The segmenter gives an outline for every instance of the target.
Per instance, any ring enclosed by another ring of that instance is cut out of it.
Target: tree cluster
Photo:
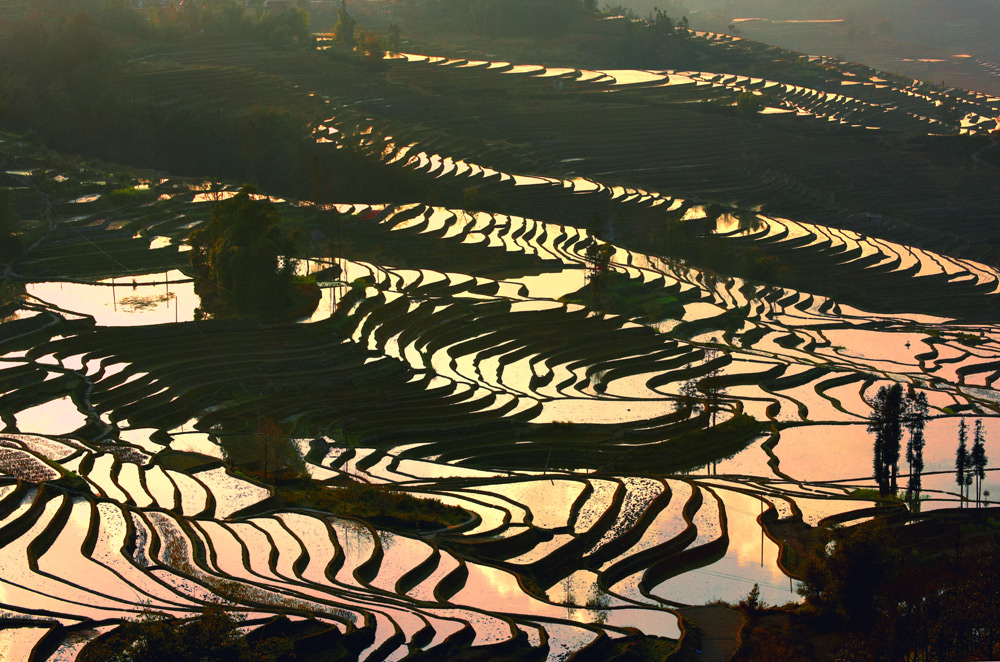
[[[202,298],[202,310],[215,316],[236,313],[270,316],[284,312],[294,304],[294,260],[290,258],[294,245],[292,237],[283,233],[278,223],[277,213],[270,201],[258,195],[252,186],[244,186],[238,194],[213,206],[210,221],[190,234],[187,242],[192,246],[190,261],[195,274],[195,286]]]
[[[134,99],[116,77],[126,57],[121,49],[127,38],[103,12],[66,15],[37,14],[14,22],[9,34],[0,36],[0,97],[17,101],[0,105],[0,127],[17,132],[33,132],[60,150],[95,154],[106,159],[158,167],[196,175],[223,175],[245,177],[259,184],[273,185],[288,174],[306,134],[306,122],[288,115],[278,118],[263,116],[280,112],[263,110],[244,119],[221,112],[168,108]],[[262,172],[259,179],[247,176],[243,150],[247,142],[258,140],[265,135],[258,154],[248,154],[249,168],[262,169],[260,151],[266,152],[267,161],[283,171],[280,176]],[[271,121],[264,131],[254,131],[261,119]]]
[[[697,45],[690,39],[691,34],[686,16],[676,20],[660,9],[656,9],[643,20],[631,19],[624,23],[623,30],[618,40],[618,65],[633,68],[679,68],[697,63],[699,58]]]
[[[254,41],[282,48],[311,46],[313,41],[309,28],[308,3],[301,0],[295,6],[279,12],[265,12],[261,0],[248,3],[235,0],[203,0],[199,2],[137,3],[126,0],[38,0],[28,18],[35,26],[85,18],[101,31],[129,37],[147,42],[196,36],[212,40],[227,39]]]
[[[355,34],[357,26],[357,22],[349,13],[346,6],[346,0],[342,0],[340,7],[338,9],[338,20],[334,28],[333,34],[336,41],[346,46],[354,47],[355,43]]]
[[[956,450],[955,468],[956,472],[956,482],[964,504],[971,501],[970,492],[975,484],[976,506],[980,505],[983,494],[982,483],[986,476],[985,469],[988,463],[988,458],[985,452],[985,432],[981,420],[976,420],[974,428],[974,440],[972,450],[967,449],[968,427],[964,418],[960,421],[958,433],[959,444]]]
[[[1000,613],[994,607],[1000,600],[1000,548],[995,546],[959,562],[949,560],[946,566],[915,553],[908,556],[898,549],[895,533],[880,519],[848,529],[833,529],[806,562],[800,592],[820,616],[841,625],[847,640],[837,659],[846,662],[882,662],[892,660],[930,661],[996,659],[1000,651]]]
[[[594,241],[587,248],[584,255],[588,265],[588,279],[596,288],[598,283],[609,271],[612,257],[614,256],[615,248],[611,244]]]
[[[736,96],[736,106],[738,114],[745,119],[752,119],[761,111],[765,108],[764,97],[749,90],[745,90]]]
[[[921,488],[921,475],[923,468],[924,429],[927,420],[929,408],[925,394],[912,389],[904,396],[902,385],[897,383],[887,386],[881,386],[870,403],[872,410],[868,424],[868,431],[874,434],[873,460],[874,476],[881,495],[895,495],[898,491],[897,480],[903,430],[910,432],[906,449],[906,458],[910,469],[909,474],[908,493],[914,496],[918,495]]]
[[[443,29],[467,30],[484,37],[547,37],[564,32],[574,19],[593,14],[596,10],[596,3],[591,0],[431,0],[424,3],[412,3],[407,18],[412,21],[430,24]]]
[[[681,384],[675,404],[675,410],[689,414],[696,413],[699,406],[709,417],[710,426],[715,427],[718,413],[721,408],[722,398],[727,390],[719,384],[719,378],[722,374],[721,365],[718,360],[723,357],[722,353],[715,349],[705,349],[705,366],[710,368],[702,377],[689,379]]]
[[[296,48],[311,47],[314,41],[309,29],[310,21],[306,3],[277,12],[264,12],[260,2],[255,6],[233,0],[209,0],[195,3],[189,2],[176,6],[152,6],[138,11],[145,22],[149,38],[174,38],[195,34],[212,39],[222,39],[256,41],[274,48]]]
[[[224,90],[215,102],[178,106],[140,98],[121,79],[135,43],[144,43],[154,33],[165,40],[172,32],[144,20],[131,6],[116,8],[107,0],[79,0],[62,7],[53,0],[44,0],[33,13],[0,24],[0,129],[39,137],[46,145],[61,151],[86,154],[110,161],[165,170],[181,175],[242,180],[282,195],[326,202],[336,199],[376,198],[415,199],[425,186],[417,175],[400,168],[386,168],[347,140],[338,148],[316,144],[310,134],[311,117],[306,110],[272,107],[240,108],[228,105]],[[200,6],[199,12],[221,12],[225,3],[185,3]],[[185,48],[185,42],[162,44],[165,49]],[[284,13],[266,20],[290,20]],[[135,26],[129,20],[138,16]]]
[[[250,473],[269,483],[295,480],[306,476],[306,465],[301,451],[293,438],[276,421],[266,417],[260,423],[256,432],[252,434],[234,435],[220,435],[219,439],[223,452],[223,458],[228,465]]]
[[[338,19],[333,31],[334,45],[327,51],[335,59],[343,59],[348,54],[359,56],[361,60],[371,64],[380,64],[387,52],[398,53],[401,45],[401,36],[399,27],[395,22],[389,25],[388,34],[384,35],[371,30],[360,29],[357,22],[348,11],[346,4],[346,0],[342,0],[341,5],[338,10]]]

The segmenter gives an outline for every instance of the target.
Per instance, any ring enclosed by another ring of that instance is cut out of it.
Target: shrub
[[[831,615],[835,615],[859,626],[871,623],[886,592],[901,571],[901,559],[889,540],[887,527],[880,519],[847,529],[835,528],[827,530],[824,543],[805,561],[804,577],[798,591],[812,605]]]
[[[756,116],[765,107],[763,98],[752,91],[747,90],[739,94],[736,99],[736,106],[738,114],[743,118],[750,119]]]
[[[267,482],[299,479],[306,475],[305,461],[297,444],[276,422],[270,419],[264,419],[256,433],[245,435],[224,435],[219,438],[222,447],[224,460],[231,466],[239,466],[246,472]]]
[[[156,192],[151,188],[123,187],[112,191],[109,195],[111,201],[119,204],[136,203],[145,202],[156,197]]]
[[[303,480],[278,486],[278,495],[284,502],[290,505],[324,510],[338,515],[356,517],[373,523],[408,528],[453,526],[469,520],[470,515],[463,508],[447,505],[435,499],[414,497],[406,493],[386,487],[357,482],[352,482],[340,485],[322,485],[310,480]]]
[[[766,608],[766,604],[760,599],[760,592],[759,585],[755,583],[746,598],[742,599],[738,604],[738,606],[750,611],[755,611]]]
[[[79,662],[176,662],[180,660],[197,660],[203,662],[272,662],[283,659],[293,659],[291,642],[282,637],[272,637],[251,645],[240,628],[243,618],[218,603],[208,603],[201,617],[186,621],[169,617],[148,609],[142,612],[136,620],[124,624],[86,646],[78,658]]]

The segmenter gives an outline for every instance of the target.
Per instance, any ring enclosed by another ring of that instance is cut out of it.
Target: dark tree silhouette
[[[901,570],[901,559],[892,542],[892,536],[884,521],[878,519],[849,529],[834,528],[823,530],[823,544],[817,546],[806,560],[803,569],[803,580],[797,590],[810,604],[828,615],[840,617],[854,628],[868,628],[879,612],[886,593]]]
[[[585,258],[588,264],[587,279],[593,290],[595,306],[603,309],[603,297],[611,272],[611,260],[614,254],[614,247],[610,244],[601,244],[596,241],[588,246],[585,253]]]
[[[906,493],[913,497],[919,497],[922,485],[922,472],[924,467],[923,454],[923,449],[925,445],[924,430],[929,409],[926,393],[920,392],[914,393],[911,389],[906,401],[906,427],[909,433],[906,450],[906,458],[909,469],[909,479]]]
[[[960,421],[958,433],[959,444],[956,453],[955,470],[956,468],[956,481],[959,487],[960,497],[964,502],[965,496],[965,488],[968,483],[968,479],[971,474],[971,457],[967,447],[968,428],[964,418]]]
[[[720,408],[721,398],[724,391],[715,381],[721,374],[721,369],[718,367],[713,367],[706,375],[702,385],[706,394],[706,407],[711,415],[711,426],[716,426],[717,415]],[[721,351],[714,349],[706,349],[705,358],[706,363],[711,363],[722,356]]]
[[[976,502],[978,508],[982,498],[982,483],[985,478],[985,468],[988,462],[988,458],[985,452],[985,432],[981,420],[977,419],[975,424],[974,433],[974,443],[970,455],[971,467],[971,471],[974,476],[976,484]]]
[[[360,52],[369,62],[379,62],[384,58],[386,50],[384,38],[378,33],[367,30],[362,30],[358,33],[356,50]]]
[[[678,399],[675,404],[676,411],[683,411],[689,414],[696,412],[700,402],[700,393],[698,390],[698,384],[696,379],[691,379],[684,382],[679,389]]]
[[[348,13],[346,5],[346,0],[342,0],[341,6],[338,10],[338,20],[334,28],[334,38],[339,42],[350,47],[355,47],[355,31],[357,24],[356,20]]]
[[[202,297],[202,309],[221,315],[226,311],[264,315],[280,312],[293,304],[294,280],[294,261],[288,258],[292,248],[292,239],[281,232],[276,211],[267,198],[258,195],[252,186],[244,186],[238,194],[213,206],[209,222],[191,233],[187,242],[192,246],[191,264],[195,272],[196,290]]]
[[[301,451],[295,440],[273,419],[265,418],[258,425],[258,429],[254,434],[224,435],[219,436],[225,462],[232,467],[236,467],[261,479],[265,482],[286,481],[298,479],[306,475],[306,465]]]
[[[600,278],[609,270],[611,259],[614,254],[614,247],[610,244],[601,244],[595,241],[588,246],[585,253],[585,257],[589,265],[588,279],[592,280]]]
[[[869,418],[868,431],[875,434],[873,461],[874,476],[882,495],[895,494],[897,489],[898,464],[902,434],[902,416],[904,412],[902,392],[902,385],[895,383],[890,386],[881,386],[871,403],[872,413]]]
[[[389,27],[386,43],[389,51],[394,54],[399,52],[401,47],[401,38],[399,26],[395,23],[391,23]]]
[[[86,646],[78,658],[83,662],[177,662],[183,660],[198,660],[204,662],[275,662],[289,658],[293,652],[291,641],[283,637],[270,637],[250,643],[241,628],[244,617],[241,613],[229,611],[224,604],[207,603],[200,617],[188,620],[175,619],[149,610],[142,612],[137,620],[125,623]]]

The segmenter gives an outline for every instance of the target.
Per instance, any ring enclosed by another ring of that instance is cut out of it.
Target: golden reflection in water
[[[768,569],[770,573],[771,583],[780,584],[785,580],[785,575],[777,564],[778,547],[764,536],[763,530],[756,520],[763,510],[762,502],[758,499],[740,493],[727,491],[720,495],[724,497],[730,540],[728,554],[734,558],[740,568],[758,567]]]
[[[193,282],[178,269],[163,273],[121,276],[104,280],[94,284],[55,282],[34,283],[27,286],[28,294],[56,307],[83,315],[92,316],[98,326],[124,326],[171,323],[192,320],[200,299],[194,292]]]

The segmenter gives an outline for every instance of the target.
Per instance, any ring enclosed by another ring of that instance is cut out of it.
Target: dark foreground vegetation
[[[991,659],[1000,654],[1000,618],[990,606],[1000,599],[1000,562],[996,521],[985,517],[963,517],[955,515],[930,518],[916,525],[917,533],[893,526],[881,518],[846,529],[828,529],[799,568],[802,579],[800,591],[807,601],[800,607],[770,607],[761,603],[757,589],[740,606],[747,616],[741,646],[733,660],[743,662],[770,660],[839,660],[865,662],[888,660],[968,660]]]
[[[179,620],[149,611],[144,613],[134,621],[116,629],[111,635],[88,647],[78,659],[82,662],[173,662],[180,660],[201,660],[205,662],[274,662],[296,659],[291,640],[276,633],[255,633],[251,638],[239,629],[244,619],[238,612],[230,611],[225,604],[213,603],[206,606],[203,615],[187,620]]]

